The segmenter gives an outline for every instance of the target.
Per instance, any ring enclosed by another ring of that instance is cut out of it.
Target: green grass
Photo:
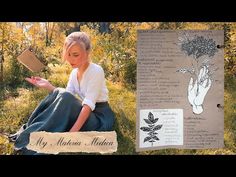
[[[22,124],[26,122],[29,116],[41,100],[47,93],[43,90],[36,89],[32,90],[30,90],[23,88],[19,88],[15,90],[10,90],[1,91],[0,110],[0,132],[10,133],[14,133],[15,132],[19,129]],[[13,144],[9,143],[7,138],[1,135],[0,136],[0,154],[11,154],[13,151]]]
[[[136,107],[136,103],[135,94],[127,90],[121,86],[113,84],[109,82],[108,84],[109,94],[109,102],[116,116],[116,120],[115,125],[114,127],[117,134],[118,148],[117,152],[114,154],[136,154],[135,149],[135,131]]]
[[[224,136],[225,148],[219,149],[190,150],[178,149],[166,149],[151,151],[136,152],[135,147],[135,133],[136,129],[135,125],[136,119],[136,99],[135,92],[128,90],[122,86],[111,82],[107,82],[109,93],[109,102],[116,116],[116,120],[114,128],[117,134],[118,146],[118,151],[113,154],[118,155],[124,154],[127,155],[139,154],[144,155],[172,155],[191,154],[195,155],[216,154],[236,154],[236,80],[234,77],[226,76],[224,80],[228,83],[225,86],[225,103],[224,107],[225,115],[225,131]],[[0,90],[0,132],[12,133],[18,130],[23,123],[26,122],[31,113],[39,103],[48,93],[43,90],[35,88],[19,88],[15,90]],[[0,134],[0,154],[13,154],[13,144],[8,142],[8,139],[4,136]],[[67,80],[65,78],[63,82],[53,79],[56,77],[52,75],[48,78],[55,83],[59,83],[59,86],[64,86]],[[60,73],[56,74],[60,76]]]

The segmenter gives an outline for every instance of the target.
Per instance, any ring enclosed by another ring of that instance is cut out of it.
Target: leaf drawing
[[[156,140],[158,140],[160,139],[156,136],[151,137]]]
[[[152,129],[148,127],[141,127],[140,129],[144,131],[151,131]]]
[[[144,121],[148,124],[152,124],[152,122],[148,119],[144,119]]]
[[[154,119],[153,123],[155,124],[158,120],[160,118],[155,118],[157,119]]]
[[[162,126],[163,125],[158,125],[154,127],[153,130],[153,131],[160,130]]]
[[[148,117],[148,118],[153,124],[154,120],[154,117],[152,113],[150,111]]]
[[[144,140],[144,142],[148,141],[152,139],[152,137],[146,137]]]
[[[140,129],[145,132],[148,132],[147,135],[148,133],[148,136],[144,138],[144,142],[148,142],[152,143],[152,147],[153,146],[153,142],[157,141],[160,139],[156,136],[158,133],[156,131],[161,129],[162,127],[162,125],[155,125],[155,123],[160,119],[158,118],[154,118],[154,115],[150,112],[149,111],[148,118],[149,119],[144,119],[144,120],[148,125],[148,127],[141,127]]]

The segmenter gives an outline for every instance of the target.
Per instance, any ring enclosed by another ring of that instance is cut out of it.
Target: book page
[[[218,47],[223,45],[224,41],[223,31],[206,31],[188,30],[184,31],[166,30],[138,30],[137,58],[137,140],[136,146],[138,151],[143,150],[149,150],[165,148],[205,149],[206,148],[222,148],[224,145],[223,141],[224,127],[224,113],[223,109],[224,101],[224,50]]]

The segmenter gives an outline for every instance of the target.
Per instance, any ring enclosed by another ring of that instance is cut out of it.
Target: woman
[[[11,140],[15,141],[15,150],[22,150],[23,154],[33,154],[34,152],[27,150],[26,147],[29,142],[29,137],[30,133],[36,131],[59,132],[95,131],[111,131],[114,123],[114,114],[110,108],[108,102],[108,91],[105,82],[104,71],[100,66],[91,62],[89,56],[91,49],[91,43],[87,34],[83,32],[73,32],[66,38],[63,49],[63,58],[71,65],[73,69],[70,75],[66,89],[57,88],[48,81],[39,77],[26,78],[26,80],[37,87],[47,89],[50,93],[38,106],[31,115],[27,123],[15,134],[9,137]],[[74,96],[76,94],[81,98],[82,102]]]

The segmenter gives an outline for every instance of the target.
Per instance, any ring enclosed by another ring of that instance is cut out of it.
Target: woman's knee
[[[67,100],[68,99],[75,99],[74,95],[69,92],[65,91],[61,91],[60,93],[60,97]]]
[[[97,130],[100,126],[101,123],[100,122],[94,115],[90,115],[90,116],[86,121],[83,126],[82,125],[81,131],[93,131]]]

